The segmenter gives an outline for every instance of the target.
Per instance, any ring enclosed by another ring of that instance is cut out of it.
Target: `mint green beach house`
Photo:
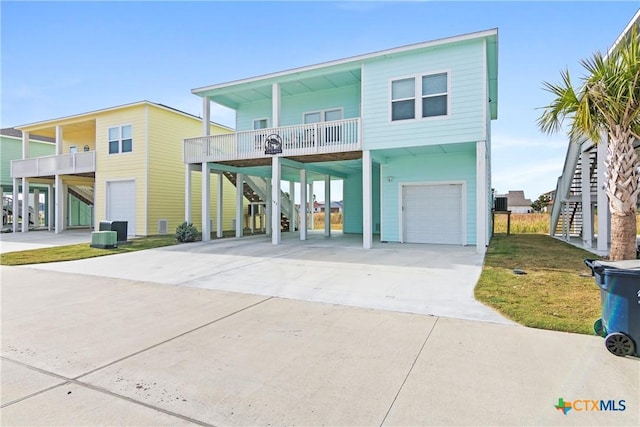
[[[425,42],[240,80],[193,89],[192,93],[203,99],[203,135],[184,140],[184,161],[186,165],[186,213],[190,212],[192,171],[210,171],[202,175],[202,229],[205,241],[215,231],[221,235],[222,200],[217,200],[215,212],[209,212],[210,175],[226,176],[237,185],[236,236],[241,236],[247,225],[246,214],[260,214],[273,244],[280,244],[283,220],[303,239],[307,239],[307,215],[299,215],[291,189],[304,201],[310,200],[309,182],[325,181],[325,200],[331,200],[330,181],[343,180],[343,233],[362,234],[362,247],[370,249],[375,242],[418,243],[475,246],[478,252],[484,252],[490,235],[491,192],[490,153],[491,120],[497,119],[497,29],[484,31]],[[230,108],[236,111],[236,132],[226,135],[208,136],[211,102]],[[253,194],[252,206],[243,206],[243,196],[248,191]],[[331,236],[330,225],[326,220],[324,234]]]

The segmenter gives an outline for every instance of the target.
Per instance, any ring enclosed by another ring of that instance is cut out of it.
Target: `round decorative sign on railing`
[[[265,139],[265,155],[273,155],[282,153],[282,138],[277,134],[269,134]]]

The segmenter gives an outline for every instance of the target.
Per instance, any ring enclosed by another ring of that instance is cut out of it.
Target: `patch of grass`
[[[484,267],[474,293],[478,300],[498,310],[501,314],[522,325],[537,328],[586,334],[594,334],[593,323],[601,316],[600,290],[583,260],[598,258],[596,255],[547,236],[538,234],[523,234],[517,235],[496,234],[492,239],[486,254]],[[521,269],[527,273],[523,275],[515,274],[513,269]]]
[[[160,236],[132,239],[129,244],[122,245],[114,249],[104,249],[92,248],[89,243],[85,243],[13,252],[0,255],[0,264],[13,266],[64,261],[77,260],[108,255],[131,252],[148,249],[177,244],[175,236]]]

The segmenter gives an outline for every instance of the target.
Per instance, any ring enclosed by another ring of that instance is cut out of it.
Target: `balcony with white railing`
[[[280,127],[238,132],[229,134],[189,138],[184,140],[184,163],[215,162],[252,159],[271,158],[274,154],[268,154],[266,143],[270,135],[277,135],[281,146],[282,153],[275,155],[282,156],[300,156],[355,151],[361,150],[360,127],[360,118],[340,120]]]
[[[58,174],[62,175],[88,173],[95,172],[95,151],[82,152],[40,157],[11,161],[11,176],[15,178],[44,177]]]

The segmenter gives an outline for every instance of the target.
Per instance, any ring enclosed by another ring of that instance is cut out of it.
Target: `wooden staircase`
[[[266,204],[266,201],[262,200],[260,197],[248,183],[244,182],[243,185],[243,194],[249,202]],[[286,232],[290,231],[290,219],[285,215],[281,212],[281,231]],[[236,188],[237,186],[237,177],[236,173],[224,171],[223,174]]]

